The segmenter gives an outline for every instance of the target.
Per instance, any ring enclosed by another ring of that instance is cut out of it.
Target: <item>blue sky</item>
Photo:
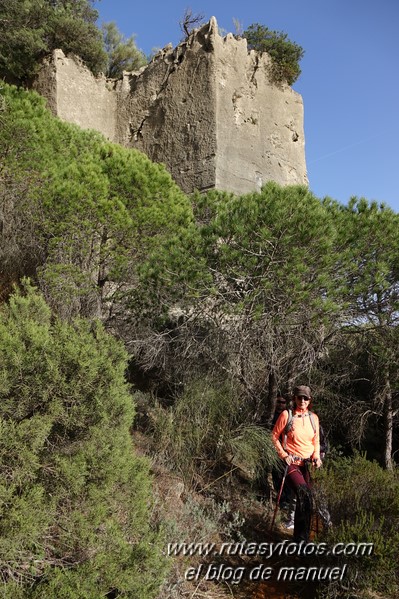
[[[234,19],[238,20],[244,29],[253,23],[259,23],[272,29],[287,32],[289,39],[304,47],[305,55],[301,63],[302,74],[293,87],[303,96],[305,115],[305,148],[310,189],[320,198],[329,196],[344,204],[353,196],[384,202],[399,213],[399,34],[399,0],[224,0],[216,2],[205,0],[156,0],[136,2],[125,0],[100,0],[94,4],[100,15],[98,23],[115,21],[120,31],[127,37],[135,33],[137,46],[148,55],[155,48],[161,48],[170,42],[176,46],[182,39],[179,23],[186,8],[190,7],[195,14],[202,13],[207,20],[212,16],[216,17],[219,27],[226,32],[235,32]]]

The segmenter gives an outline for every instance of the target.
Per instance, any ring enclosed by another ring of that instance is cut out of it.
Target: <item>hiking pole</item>
[[[276,506],[274,512],[272,522],[270,528],[270,532],[273,529],[278,509],[285,481],[289,465],[287,464],[285,468],[283,477],[279,491],[276,502]]]

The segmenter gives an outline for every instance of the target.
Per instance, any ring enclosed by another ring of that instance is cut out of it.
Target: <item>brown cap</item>
[[[298,386],[294,388],[293,393],[294,396],[302,396],[306,397],[310,399],[311,397],[311,391],[309,387],[304,385],[302,386]]]

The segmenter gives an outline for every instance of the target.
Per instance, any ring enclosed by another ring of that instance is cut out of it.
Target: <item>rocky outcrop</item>
[[[219,35],[216,21],[213,17],[210,22],[194,32],[175,48],[168,46],[159,52],[149,64],[136,72],[124,74],[122,80],[112,80],[101,77],[95,78],[77,58],[67,57],[59,50],[45,63],[34,87],[46,97],[53,112],[64,120],[99,131],[112,141],[143,151],[154,161],[164,163],[174,179],[185,192],[215,188],[240,194],[259,189],[266,181],[273,180],[281,184],[307,184],[304,142],[302,97],[287,85],[277,86],[269,81],[269,55],[248,51],[246,39],[237,39],[230,34],[223,38]]]

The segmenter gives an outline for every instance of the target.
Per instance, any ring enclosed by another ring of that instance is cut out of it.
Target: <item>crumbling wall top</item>
[[[61,50],[56,50],[50,60],[45,61],[35,85],[36,89],[46,97],[53,112],[61,118],[85,128],[97,129],[112,141],[143,151],[154,161],[164,163],[174,179],[187,192],[216,188],[241,193],[258,189],[268,180],[274,180],[282,184],[307,183],[304,144],[302,98],[287,85],[274,86],[268,74],[269,56],[248,50],[247,41],[230,33],[223,37],[219,33],[216,18],[212,16],[209,22],[196,29],[183,41],[174,48],[170,44],[158,52],[149,64],[134,72],[125,72],[119,80],[93,76],[78,57],[64,55]]]

